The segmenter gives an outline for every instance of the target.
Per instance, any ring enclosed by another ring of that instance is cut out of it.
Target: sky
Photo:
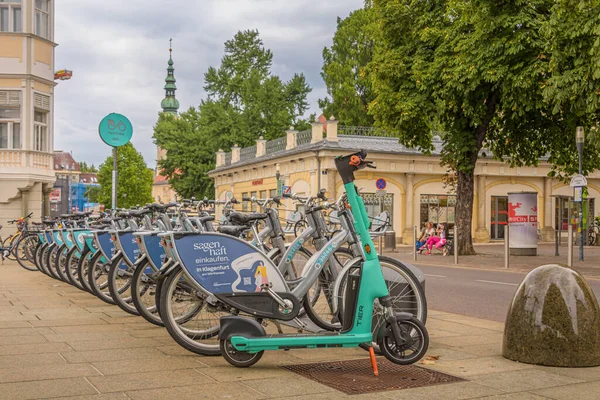
[[[73,70],[72,80],[60,81],[55,90],[55,150],[71,151],[75,160],[100,165],[111,152],[98,136],[98,124],[103,117],[112,112],[123,114],[131,120],[134,130],[132,141],[150,168],[155,166],[156,150],[151,137],[163,97],[168,57],[169,39],[173,37],[173,57],[181,112],[198,104],[205,96],[203,89],[203,76],[209,66],[218,66],[223,55],[223,46],[238,30],[257,29],[264,43],[274,54],[272,72],[287,81],[296,73],[304,73],[312,90],[309,96],[310,109],[307,113],[319,113],[317,99],[325,97],[326,91],[321,75],[323,47],[331,45],[338,15],[343,18],[363,5],[364,0],[106,0],[99,2],[88,0],[62,0],[56,2],[55,40],[58,44],[55,55],[55,68]]]

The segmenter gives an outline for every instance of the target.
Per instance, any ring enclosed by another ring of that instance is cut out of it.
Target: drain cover
[[[378,358],[379,377],[375,377],[369,359],[365,359],[320,363],[304,364],[281,366],[283,368],[347,394],[358,394],[374,392],[422,387],[463,381],[463,379],[435,371],[415,366],[405,366],[393,364],[384,358]]]

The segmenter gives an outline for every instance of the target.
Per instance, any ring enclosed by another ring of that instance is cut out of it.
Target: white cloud
[[[173,37],[175,72],[181,111],[198,104],[203,97],[203,76],[208,67],[218,65],[223,53],[223,44],[239,30],[258,29],[265,44],[274,54],[273,72],[286,81],[295,73],[304,73],[313,90],[309,97],[312,112],[318,112],[317,99],[325,95],[325,89],[320,74],[323,47],[330,45],[335,29],[337,16],[345,17],[352,11],[362,6],[364,0],[330,0],[326,2],[315,0],[125,0],[106,0],[100,3],[88,0],[62,0],[56,3],[56,68],[73,69],[73,79],[61,82],[55,89],[55,148],[72,152],[76,160],[99,164],[109,155],[110,150],[98,137],[97,127],[102,117],[111,112],[119,112],[129,117],[134,125],[133,142],[150,166],[154,166],[156,153],[152,138],[152,131],[164,94],[163,89],[168,57],[168,38]]]

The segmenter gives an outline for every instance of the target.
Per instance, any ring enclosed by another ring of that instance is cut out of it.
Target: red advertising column
[[[508,221],[510,229],[509,241],[510,251],[510,255],[534,256],[537,255],[538,238],[537,205],[538,192],[514,192],[508,194]]]

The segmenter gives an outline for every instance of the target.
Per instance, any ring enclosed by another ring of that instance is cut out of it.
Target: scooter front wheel
[[[241,368],[246,368],[251,366],[258,362],[262,357],[265,351],[261,351],[256,353],[250,353],[236,350],[229,340],[222,339],[219,344],[222,355],[228,363],[236,367]]]
[[[397,344],[390,324],[385,327],[383,332],[378,339],[379,349],[388,360],[396,364],[403,365],[410,365],[420,360],[425,354],[429,345],[429,338],[428,333],[423,323],[414,317],[409,320],[401,320],[397,321],[404,343],[400,345]]]

